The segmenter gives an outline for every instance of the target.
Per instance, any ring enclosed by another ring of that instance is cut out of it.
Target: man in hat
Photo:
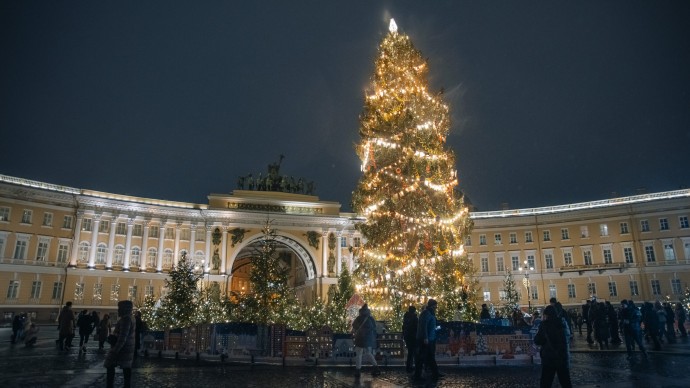
[[[414,358],[416,355],[416,338],[418,323],[418,319],[415,306],[410,305],[408,310],[404,315],[402,329],[404,341],[408,352],[406,362],[406,369],[408,373],[414,371],[413,364],[414,366]]]
[[[432,379],[435,380],[443,376],[439,373],[435,358],[436,348],[436,328],[437,323],[435,313],[437,306],[437,301],[433,299],[429,299],[425,310],[420,314],[417,333],[418,358],[416,361],[414,379],[418,381],[422,379],[421,375],[425,365],[430,369]]]

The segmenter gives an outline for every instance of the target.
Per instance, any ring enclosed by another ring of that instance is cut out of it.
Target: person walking
[[[74,336],[75,323],[75,319],[74,314],[72,310],[72,302],[68,301],[62,309],[58,318],[58,329],[59,333],[58,346],[60,350],[70,350],[72,344],[72,340]]]
[[[647,357],[647,352],[643,343],[640,324],[643,316],[641,312],[637,308],[632,300],[628,301],[624,299],[621,303],[622,307],[621,314],[623,325],[623,330],[627,353],[629,358],[632,357],[635,342],[645,357]],[[645,321],[645,327],[647,324]]]
[[[654,346],[653,350],[657,351],[661,350],[661,341],[658,336],[659,330],[659,322],[657,313],[654,307],[651,302],[644,302],[642,307],[641,316],[642,321],[644,324],[646,336],[651,340]]]
[[[99,352],[104,351],[104,344],[111,332],[111,326],[109,314],[104,314],[103,318],[99,322],[98,334]]]
[[[586,340],[590,345],[594,343],[592,336],[593,329],[592,322],[590,315],[590,312],[592,308],[592,301],[588,299],[582,307],[582,312],[583,320],[586,326]]]
[[[675,314],[669,302],[663,304],[663,309],[665,313],[666,317],[666,335],[668,339],[669,343],[676,343],[675,322]]]
[[[608,314],[606,310],[605,304],[602,302],[598,302],[600,303],[593,304],[592,309],[594,309],[590,312],[590,316],[593,316],[594,336],[599,345],[599,350],[608,349],[609,347],[609,342],[610,328],[608,320]]]
[[[106,369],[106,383],[108,388],[114,387],[115,367],[119,366],[123,369],[124,379],[124,387],[129,388],[131,385],[131,370],[134,357],[135,345],[135,320],[132,314],[133,308],[133,303],[128,300],[118,302],[118,312],[119,318],[115,326],[113,333],[118,339],[111,347],[105,358],[104,365]]]
[[[416,356],[417,349],[416,342],[416,337],[418,322],[418,318],[415,306],[409,306],[408,311],[404,314],[402,327],[403,337],[407,349],[406,370],[409,374],[414,371],[414,360]]]
[[[607,300],[605,303],[608,320],[610,332],[611,344],[618,345],[622,343],[619,333],[620,329],[619,327],[618,314],[612,304]]]
[[[418,357],[415,363],[415,369],[414,380],[420,381],[422,378],[421,374],[425,366],[430,370],[432,379],[436,380],[444,375],[439,373],[437,364],[435,359],[436,347],[436,319],[435,314],[437,306],[437,301],[433,299],[429,299],[426,308],[419,316],[417,334]]]
[[[359,378],[361,374],[362,357],[366,353],[373,367],[372,375],[376,376],[380,374],[380,370],[373,354],[373,350],[376,345],[376,323],[366,303],[360,308],[358,317],[353,322],[353,328],[354,342],[356,353],[356,368],[355,377]]]
[[[141,312],[138,310],[134,312],[136,329],[135,346],[135,352],[134,357],[136,358],[139,354],[141,346],[141,338],[147,330],[145,322],[141,319]]]
[[[14,317],[12,323],[12,327],[11,344],[15,344],[18,340],[20,340],[21,333],[23,330],[22,314],[20,313],[14,315]]]
[[[666,314],[661,303],[657,300],[654,305],[654,309],[657,315],[658,319],[658,337],[660,342],[664,344],[664,337],[667,335],[666,330]]]
[[[38,327],[33,323],[31,323],[29,328],[25,333],[25,346],[28,347],[32,347],[36,344],[37,340],[37,335],[39,331]]]
[[[80,338],[79,349],[79,353],[86,352],[86,345],[88,342],[93,326],[93,321],[91,316],[86,309],[81,311],[81,312],[78,316],[76,325],[77,325],[78,330]]]
[[[554,306],[547,306],[543,312],[543,319],[533,342],[541,347],[540,354],[542,361],[542,370],[540,383],[540,387],[551,387],[554,378],[557,373],[560,385],[564,388],[572,387],[569,371],[569,359],[566,335],[564,330],[564,326]]]
[[[680,336],[684,338],[687,337],[687,332],[685,327],[685,323],[687,318],[687,314],[682,304],[683,303],[679,303],[677,304],[676,305],[676,319],[679,332],[680,332]]]

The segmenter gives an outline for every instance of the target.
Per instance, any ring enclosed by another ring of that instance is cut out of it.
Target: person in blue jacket
[[[436,348],[436,335],[437,323],[435,315],[437,305],[437,301],[433,299],[429,299],[426,307],[419,317],[417,332],[417,336],[418,358],[415,363],[415,369],[414,380],[422,380],[421,374],[425,366],[430,370],[432,379],[435,380],[443,376],[439,372],[435,358]]]

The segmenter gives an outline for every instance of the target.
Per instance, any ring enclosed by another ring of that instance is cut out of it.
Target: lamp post
[[[528,265],[528,261],[526,259],[523,263],[524,265],[520,269],[520,270],[524,275],[523,283],[527,291],[528,307],[528,313],[531,314],[531,301],[530,288],[529,271],[533,271],[535,269],[534,268]]]

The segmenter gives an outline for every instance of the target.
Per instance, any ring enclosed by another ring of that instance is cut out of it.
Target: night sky
[[[342,202],[342,211],[350,211],[350,196],[361,174],[354,144],[359,141],[358,118],[373,71],[378,44],[387,32],[390,16],[428,60],[431,91],[443,91],[454,121],[448,145],[456,154],[461,188],[479,210],[498,210],[506,201],[510,208],[536,207],[610,198],[613,192],[633,196],[641,187],[651,192],[690,187],[690,2],[686,1],[413,1],[275,1],[1,1],[0,11],[0,174],[86,189],[185,202],[207,203],[207,194],[232,192],[240,175],[263,172],[283,154],[281,173],[315,181],[319,199]]]

